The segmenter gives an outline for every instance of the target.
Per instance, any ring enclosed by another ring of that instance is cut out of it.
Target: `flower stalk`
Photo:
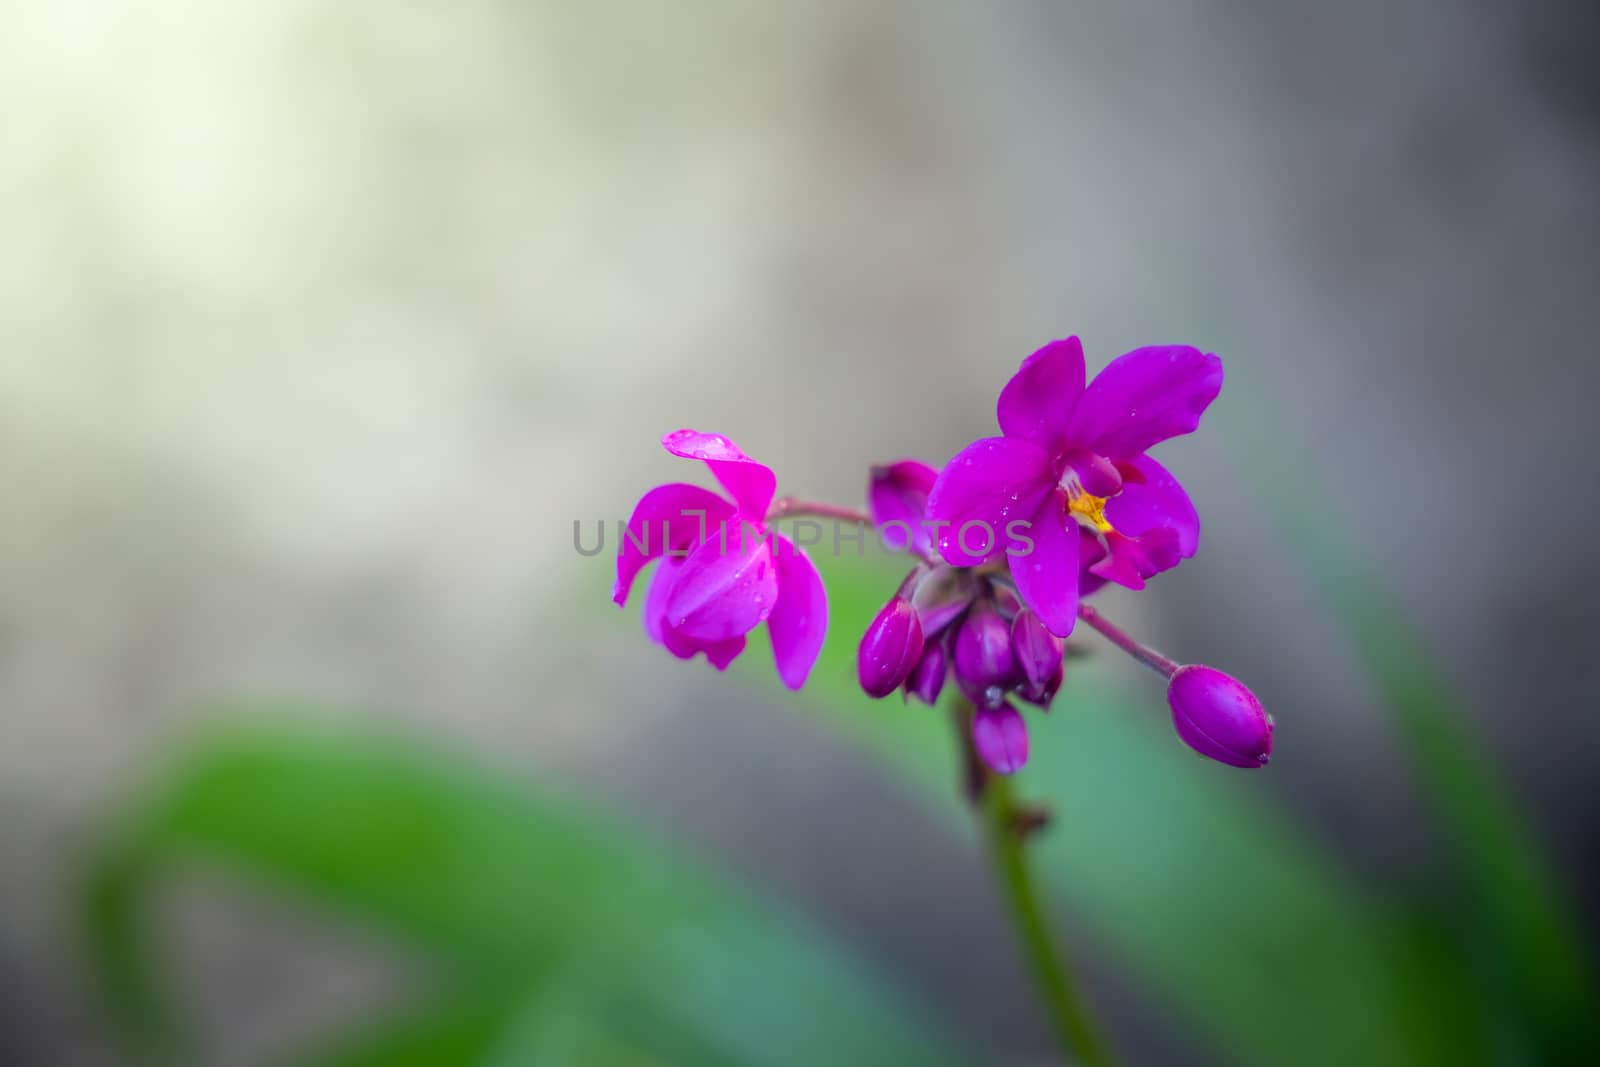
[[[872,525],[872,517],[864,511],[824,502],[807,500],[791,496],[786,496],[776,500],[767,518],[771,520],[799,517],[817,517],[864,525]]]
[[[1169,680],[1179,669],[1180,665],[1151,647],[1142,643],[1113,623],[1091,605],[1080,603],[1077,613],[1079,618],[1100,633],[1120,649]]]
[[[963,697],[953,701],[953,718],[969,792],[980,816],[992,864],[1016,935],[1026,957],[1044,1009],[1063,1053],[1073,1062],[1088,1067],[1110,1067],[1113,1062],[1072,982],[1064,953],[1053,939],[1027,852],[1027,844],[1038,825],[1038,813],[1018,803],[1011,778],[990,772],[973,751],[968,725],[974,709]]]

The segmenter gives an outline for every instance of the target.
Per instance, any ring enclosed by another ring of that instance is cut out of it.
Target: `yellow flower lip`
[[[1116,531],[1105,515],[1105,508],[1108,498],[1096,496],[1086,492],[1074,477],[1064,487],[1068,501],[1067,510],[1068,514],[1078,516],[1100,533],[1109,533]]]

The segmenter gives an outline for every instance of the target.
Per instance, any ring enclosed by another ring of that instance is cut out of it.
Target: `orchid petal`
[[[665,633],[666,609],[672,586],[682,561],[670,557],[662,560],[651,577],[642,616],[645,633],[657,643],[666,644]]]
[[[1168,527],[1158,527],[1135,539],[1114,531],[1104,534],[1108,554],[1090,568],[1092,573],[1135,590],[1142,590],[1148,578],[1176,566],[1182,560],[1178,532]]]
[[[1032,552],[1010,556],[1010,570],[1020,596],[1056,637],[1067,637],[1074,628],[1079,600],[1080,558],[1079,523],[1066,513],[1067,499],[1063,490],[1055,489],[1040,505],[1031,522]]]
[[[688,637],[671,628],[667,623],[666,607],[675,581],[682,566],[682,560],[667,556],[659,563],[649,585],[644,611],[644,624],[647,635],[665,647],[678,658],[687,660],[703,652],[710,663],[719,671],[725,670],[745,647],[746,639],[742,636],[723,641],[707,642]]]
[[[1081,341],[1075,336],[1051,342],[1028,356],[1002,390],[997,405],[997,418],[1003,434],[1032,442],[1054,454],[1059,452],[1075,407],[1085,389],[1085,361]]]
[[[1124,477],[1122,490],[1106,503],[1106,518],[1117,530],[1131,537],[1141,537],[1157,527],[1172,528],[1177,534],[1179,550],[1183,558],[1191,558],[1197,553],[1200,531],[1200,520],[1191,499],[1181,485],[1169,471],[1149,456],[1142,456],[1122,464]]]
[[[771,504],[776,485],[775,475],[770,468],[745,455],[739,447],[724,435],[681,429],[668,434],[662,440],[663,447],[675,456],[703,461],[737,504],[740,515],[749,522],[762,522]]]
[[[870,474],[869,503],[872,518],[886,547],[898,551],[909,547],[919,555],[928,555],[931,546],[929,532],[925,524],[928,496],[939,474],[929,465],[913,460],[902,460],[892,464],[873,467]]]
[[[779,677],[788,688],[796,690],[801,688],[820,654],[826,635],[829,615],[826,591],[816,567],[800,549],[786,538],[775,534],[773,555],[777,570],[778,588],[776,604],[767,620],[769,634]]]
[[[613,601],[620,606],[625,604],[636,575],[651,560],[668,553],[682,555],[706,539],[710,531],[727,521],[734,514],[734,508],[727,500],[702,487],[683,483],[669,483],[650,490],[639,500],[623,532],[616,563],[617,576],[613,592]]]
[[[1224,381],[1221,359],[1189,346],[1154,346],[1137,349],[1115,359],[1094,378],[1080,399],[1068,427],[1067,440],[1070,447],[1086,449],[1114,459],[1132,459],[1159,442],[1195,431],[1206,407],[1216,398]]]
[[[944,468],[928,497],[929,522],[946,524],[939,532],[938,544],[942,556],[953,566],[977,566],[1000,555],[1011,539],[1005,530],[1009,522],[1031,516],[1054,482],[1050,456],[1040,447],[1020,438],[996,437],[977,440],[958,453]],[[967,545],[980,550],[970,552]]]
[[[715,536],[702,543],[683,562],[666,601],[665,627],[702,643],[724,641],[743,635],[770,615],[778,595],[778,576],[768,539],[746,523],[736,528],[723,527],[731,536]]]
[[[704,641],[689,637],[669,627],[663,630],[663,645],[674,655],[681,659],[688,660],[703,652],[708,662],[719,671],[724,671],[742,653],[748,641],[744,635],[717,641]]]
[[[1095,566],[1105,558],[1106,550],[1098,534],[1086,527],[1079,525],[1079,567],[1080,571],[1079,592],[1080,600],[1096,592],[1106,584],[1107,580],[1094,572]]]

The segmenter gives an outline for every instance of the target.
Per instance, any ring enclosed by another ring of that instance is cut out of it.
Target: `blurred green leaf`
[[[83,926],[102,992],[125,1037],[152,1062],[190,1062],[165,999],[148,902],[160,884],[195,866],[228,871],[359,923],[443,966],[458,987],[492,999],[468,1000],[420,1027],[437,1038],[472,1046],[498,1027],[505,990],[583,990],[586,1008],[608,1027],[623,1020],[645,1050],[673,1052],[671,1062],[782,1067],[822,1062],[939,1064],[960,1060],[938,1028],[820,932],[737,889],[698,872],[653,844],[430,746],[372,734],[302,730],[280,725],[224,731],[199,745],[112,830],[90,866]],[[376,1036],[369,1048],[425,1046],[430,1038],[399,1030]],[[584,975],[582,985],[554,984],[552,975]],[[259,709],[281,722],[283,709]]]
[[[1052,804],[1059,821],[1037,846],[1037,863],[1073,909],[1065,936],[1101,947],[1235,1058],[1250,1063],[1342,1067],[1354,1063],[1432,1062],[1439,1049],[1449,1049],[1456,1064],[1489,1063],[1494,1050],[1457,1039],[1465,1029],[1455,1014],[1471,1003],[1413,996],[1409,984],[1425,980],[1446,991],[1454,959],[1404,935],[1404,910],[1363,888],[1267,801],[1258,779],[1195,758],[1172,737],[1159,684],[1124,692],[1094,659],[1073,662],[1074,678],[1051,714],[1031,719],[1035,754],[1023,776],[1023,793]],[[869,558],[823,559],[833,611],[830,638],[809,690],[829,719],[865,740],[938,803],[958,808],[954,747],[944,712],[863,698],[854,682],[854,642],[900,576],[900,564]]]
[[[1279,434],[1266,441],[1267,426],[1257,421],[1254,439],[1241,451],[1266,504],[1378,688],[1405,741],[1455,850],[1456,870],[1440,887],[1454,898],[1439,905],[1452,910],[1464,904],[1475,920],[1460,932],[1463,957],[1481,959],[1474,971],[1505,1014],[1499,1039],[1508,1055],[1552,1062],[1584,1062],[1600,1042],[1600,992],[1572,906],[1530,826],[1494,764],[1470,732],[1459,709],[1469,706],[1439,669],[1382,578],[1306,474],[1311,467]]]
[[[516,999],[480,996],[409,1011],[403,1018],[390,1019],[362,1033],[346,1036],[331,1042],[328,1048],[292,1061],[297,1067],[476,1067],[490,1064],[513,1023],[517,1005]]]
[[[396,1016],[328,1043],[308,1057],[291,1057],[283,1067],[600,1067],[656,1067],[676,1063],[714,1063],[694,1058],[699,1050],[678,1047],[676,1056],[659,1055],[624,1037],[621,1028],[603,1026],[588,1016],[590,1007],[558,983],[529,993],[500,996],[482,994],[423,1007],[409,1006]]]

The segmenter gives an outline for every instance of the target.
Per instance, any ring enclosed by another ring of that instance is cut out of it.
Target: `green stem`
[[[1018,937],[1025,952],[1044,1008],[1065,1054],[1083,1067],[1110,1067],[1113,1061],[1072,984],[1064,956],[1052,938],[1026,850],[1026,813],[1018,805],[1010,778],[983,771],[980,786],[982,811],[991,857]],[[970,766],[974,756],[969,739],[970,707],[963,700],[957,704],[955,719]]]

